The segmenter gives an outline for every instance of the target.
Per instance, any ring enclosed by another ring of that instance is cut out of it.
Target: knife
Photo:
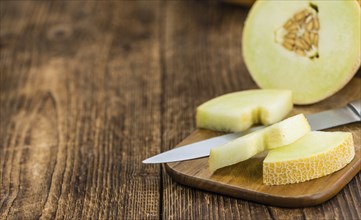
[[[194,159],[209,156],[210,150],[211,148],[219,146],[231,141],[246,134],[264,127],[265,126],[259,126],[242,132],[232,133],[208,139],[190,144],[179,147],[159,154],[149,158],[142,162],[148,164],[153,163],[164,163],[180,161]],[[361,99],[351,102],[344,107],[325,111],[313,114],[305,115],[310,125],[312,130],[320,130],[354,122],[361,122]]]

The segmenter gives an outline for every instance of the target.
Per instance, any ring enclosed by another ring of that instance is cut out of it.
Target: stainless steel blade
[[[142,162],[145,163],[161,163],[172,162],[197,158],[208,156],[211,148],[224,144],[241,136],[241,133],[231,133],[202,141],[176,148],[162,153],[147,159]]]
[[[167,151],[149,158],[143,161],[143,163],[164,163],[180,161],[194,159],[209,156],[210,149],[224,144],[237,138],[254,131],[264,127],[265,126],[258,126],[243,132],[233,133],[220,136],[197,142]],[[320,130],[354,122],[361,122],[361,114],[360,112],[361,100],[357,100],[349,104],[343,108],[335,109],[330,110],[308,115],[306,117],[310,125],[312,130]]]
[[[210,150],[211,148],[219,146],[229,142],[230,141],[259,129],[264,128],[264,126],[258,126],[243,132],[232,133],[224,135],[219,136],[212,138],[197,142],[170,150],[159,154],[142,161],[144,163],[163,163],[180,161],[187,160],[204,157],[209,156]]]
[[[354,122],[359,121],[360,121],[360,116],[354,113],[355,112],[348,107],[343,108],[330,110],[310,115],[306,115],[306,117],[310,125],[312,130],[322,130],[328,128],[336,127],[337,126]]]

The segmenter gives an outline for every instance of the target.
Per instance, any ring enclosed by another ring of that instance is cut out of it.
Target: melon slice
[[[214,98],[204,103],[197,108],[196,119],[197,127],[220,131],[230,131],[234,132],[246,130],[254,124],[261,123],[265,125],[272,124],[281,120],[290,112],[293,106],[292,99],[292,93],[288,90],[248,90],[239,92],[231,93]]]
[[[287,145],[304,136],[308,132],[312,130],[307,120],[303,114],[298,115],[294,116],[266,128],[264,133],[265,143],[267,149],[272,149]]]
[[[212,148],[210,152],[208,163],[210,172],[213,172],[220,168],[235,164],[239,162],[244,161],[265,150],[264,135],[264,130],[258,130],[256,131],[241,137],[226,144],[218,147]]]
[[[279,185],[302,182],[328,175],[346,166],[355,157],[355,151],[353,141],[352,134],[348,132],[325,132],[315,131],[309,133],[290,145],[268,151],[269,152],[263,163],[263,183],[269,185]]]
[[[266,89],[284,89],[293,90],[294,104],[308,104],[317,102],[330,96],[346,85],[357,71],[360,66],[361,58],[361,32],[360,5],[355,0],[339,1],[311,0],[313,1],[300,0],[296,1],[256,1],[249,13],[246,20],[243,32],[242,46],[245,63],[252,77],[259,87]]]
[[[224,145],[217,147],[211,149],[209,159],[209,170],[212,172],[220,168],[228,166],[248,159],[259,153],[268,149],[272,149],[290,144],[310,132],[310,126],[303,114],[299,114],[272,125],[263,129],[257,130],[256,131],[236,139]]]

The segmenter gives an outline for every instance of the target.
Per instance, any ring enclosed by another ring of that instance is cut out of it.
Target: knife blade
[[[210,149],[227,143],[235,139],[254,131],[264,127],[265,126],[259,126],[242,132],[232,133],[212,138],[197,142],[172,149],[149,158],[142,162],[146,164],[157,163],[163,163],[174,162],[193,159],[209,156]],[[361,99],[351,102],[344,107],[320,112],[313,114],[305,115],[310,125],[312,130],[323,130],[323,129],[335,127],[340,125],[347,124],[354,122],[361,122]]]

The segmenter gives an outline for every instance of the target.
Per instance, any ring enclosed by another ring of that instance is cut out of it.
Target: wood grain
[[[191,188],[178,184],[169,177],[161,166],[140,164],[143,159],[175,146],[195,129],[194,116],[196,106],[212,97],[231,91],[255,88],[243,62],[241,54],[241,35],[247,9],[209,1],[10,1],[0,1],[0,219],[226,219],[360,219],[361,175],[357,175],[335,198],[320,206],[302,209],[285,209],[263,205]]]
[[[1,138],[0,169],[1,182],[0,207],[0,219],[35,219],[39,218],[76,219],[86,218],[113,219],[159,218],[159,166],[142,166],[141,159],[160,151],[160,69],[158,52],[159,44],[159,7],[157,3],[91,2],[80,1],[74,2],[16,1],[14,2],[1,2]]]
[[[342,126],[326,130],[333,131],[347,131],[353,134],[356,155],[352,161],[344,168],[339,171],[321,178],[297,184],[291,184],[280,186],[268,186],[263,184],[262,169],[262,162],[266,154],[261,154],[240,163],[220,169],[213,173],[209,171],[208,164],[208,158],[202,158],[186,161],[170,163],[165,164],[166,172],[178,182],[186,185],[205,190],[271,205],[285,207],[297,207],[312,206],[320,204],[335,196],[361,169],[361,136],[360,132],[361,126],[360,122]],[[346,87],[331,98],[320,103],[309,106],[296,106],[291,115],[302,113],[306,114],[342,107],[349,102],[354,100],[361,99],[361,94],[355,92],[361,87],[361,79],[355,78]],[[219,132],[214,132],[202,129],[197,129],[178,145],[180,146],[220,135]],[[339,100],[335,103],[332,99]]]

